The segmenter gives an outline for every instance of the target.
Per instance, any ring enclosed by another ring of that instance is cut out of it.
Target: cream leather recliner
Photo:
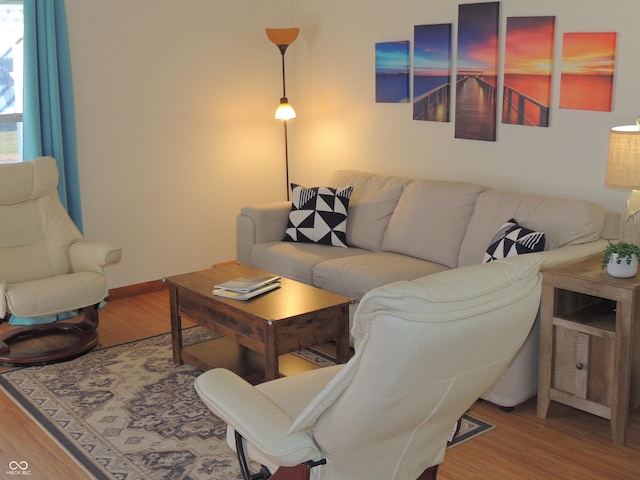
[[[29,161],[0,164],[0,320],[11,315],[39,323],[54,321],[65,313],[85,309],[83,322],[59,322],[14,328],[0,335],[0,363],[17,365],[49,363],[76,356],[94,347],[97,342],[98,306],[108,293],[103,267],[120,260],[121,248],[109,242],[86,240],[68,215],[57,194],[58,172],[55,160],[50,157],[40,157]],[[60,338],[59,344],[36,351],[29,351],[25,344],[28,339],[56,333]]]
[[[311,479],[334,480],[435,479],[438,465],[443,461],[451,427],[492,383],[510,361],[530,331],[539,306],[541,282],[540,255],[530,254],[505,260],[455,269],[409,281],[399,281],[374,289],[364,296],[356,312],[352,331],[355,341],[355,356],[345,365],[319,369],[252,386],[228,370],[214,369],[201,374],[194,383],[197,392],[209,409],[228,423],[227,439],[230,446],[263,466],[264,477],[277,470],[271,478],[298,478],[293,474],[309,468]]]

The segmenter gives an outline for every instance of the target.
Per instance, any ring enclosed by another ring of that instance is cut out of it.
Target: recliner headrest
[[[12,163],[0,164],[0,204],[6,205],[18,203],[35,198],[52,191],[56,189],[58,184],[58,171],[55,159],[51,157],[39,157],[29,161]]]

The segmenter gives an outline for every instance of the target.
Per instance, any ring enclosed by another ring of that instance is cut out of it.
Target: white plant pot
[[[636,255],[632,255],[632,261],[628,264],[626,258],[622,259],[618,264],[618,254],[613,253],[610,258],[609,262],[607,266],[607,270],[608,274],[614,277],[623,278],[628,278],[632,277],[636,275],[638,270],[638,259]]]

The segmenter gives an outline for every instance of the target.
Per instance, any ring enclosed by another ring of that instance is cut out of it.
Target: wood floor
[[[495,429],[477,438],[449,450],[438,472],[438,480],[516,480],[525,479],[590,480],[619,480],[640,478],[640,408],[631,413],[627,437],[627,447],[613,447],[608,421],[552,402],[548,419],[538,419],[535,414],[535,398],[511,411],[507,412],[486,402],[479,401],[471,408],[471,414],[496,425]],[[91,478],[12,401],[0,391],[0,479],[8,471],[10,462],[27,462],[33,480],[62,480]],[[168,299],[168,292],[164,290],[126,298],[114,299],[100,312],[100,345],[107,346],[170,331]],[[1,324],[0,331],[8,329],[7,324]]]

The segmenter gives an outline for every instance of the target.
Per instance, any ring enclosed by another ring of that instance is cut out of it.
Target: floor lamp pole
[[[291,200],[290,199],[290,193],[289,174],[289,170],[288,147],[287,124],[287,120],[283,120],[284,133],[285,151],[285,159],[286,179],[286,183],[287,201]]]
[[[290,199],[289,172],[288,145],[287,121],[286,118],[283,122],[284,131],[285,153],[286,182],[287,201],[291,200]],[[283,98],[287,99],[286,92],[285,67],[285,52],[288,46],[289,45],[278,45],[281,52],[282,66]]]

